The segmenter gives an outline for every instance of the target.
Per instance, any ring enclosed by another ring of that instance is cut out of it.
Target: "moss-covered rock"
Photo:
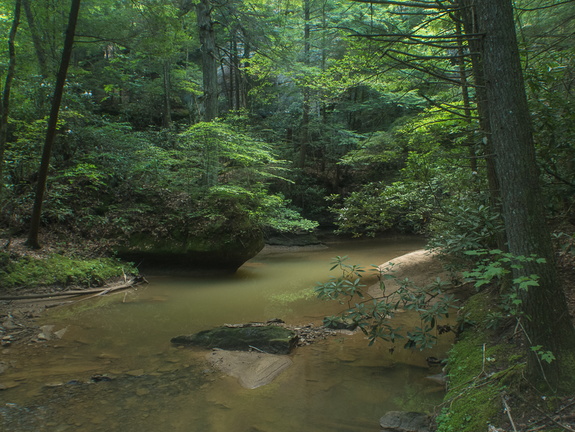
[[[200,346],[208,348],[217,348],[229,350],[249,351],[253,349],[268,353],[277,354],[289,354],[297,344],[297,335],[292,330],[277,326],[262,326],[228,327],[224,326],[190,335],[179,336],[171,339],[173,344]]]
[[[258,229],[242,234],[231,235],[224,232],[207,236],[158,238],[144,233],[132,235],[126,244],[117,246],[116,251],[118,255],[124,259],[139,263],[146,267],[176,267],[188,270],[192,270],[228,272],[235,272],[240,266],[260,252],[264,245],[263,237]]]
[[[117,235],[124,240],[115,246],[115,250],[120,257],[137,263],[145,267],[176,267],[182,270],[216,272],[235,272],[241,265],[261,251],[265,244],[262,231],[256,220],[242,207],[230,200],[215,200],[210,202],[211,213],[191,215],[179,214],[164,218],[146,213],[144,219],[133,223],[128,233]]]

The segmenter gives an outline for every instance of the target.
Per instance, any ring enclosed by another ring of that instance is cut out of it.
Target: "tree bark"
[[[501,213],[501,201],[499,181],[496,170],[496,160],[492,143],[492,139],[489,108],[483,65],[484,58],[481,54],[483,47],[483,41],[476,36],[479,32],[477,25],[476,12],[473,6],[474,0],[462,0],[460,10],[458,11],[456,20],[461,19],[467,39],[468,47],[470,51],[470,55],[475,88],[475,99],[480,130],[483,140],[481,146],[486,165],[486,172],[490,197],[490,204],[493,209]],[[496,239],[497,247],[502,250],[507,250],[507,246],[505,237],[503,233],[498,233]]]
[[[217,74],[218,60],[213,23],[211,19],[211,7],[210,0],[200,0],[196,7],[197,20],[202,58],[203,88],[204,121],[210,121],[214,119],[218,116],[218,95]]]
[[[310,91],[307,85],[304,85],[303,93],[302,117],[299,156],[299,168],[304,170],[307,157],[307,152],[310,139],[309,135],[310,113],[310,100],[311,98]],[[304,20],[304,64],[306,67],[310,65],[311,41],[311,8],[310,4],[311,0],[304,0],[303,4]]]
[[[170,68],[170,64],[168,60],[165,60],[162,65],[163,69],[164,106],[162,118],[162,126],[165,128],[169,128],[172,123],[171,95],[171,85]]]
[[[22,4],[25,12],[26,18],[35,50],[41,75],[44,79],[48,77],[49,73],[47,58],[43,45],[42,39],[39,33],[32,10],[30,4],[30,0],[22,0]]]
[[[36,249],[41,248],[38,239],[42,208],[49,168],[52,149],[56,134],[59,111],[62,99],[73,46],[76,25],[80,7],[81,0],[72,0],[69,17],[59,70],[57,75],[55,87],[47,129],[39,173],[35,199],[27,242],[28,246]]]
[[[15,72],[16,61],[15,46],[15,40],[18,27],[20,22],[21,8],[21,0],[16,0],[15,4],[12,24],[8,39],[9,62],[5,80],[5,84],[2,96],[2,100],[0,106],[0,198],[2,197],[4,182],[4,157],[7,141],[8,123],[10,104],[10,98],[11,88]]]
[[[481,49],[483,74],[485,81],[485,94],[488,105],[491,140],[496,159],[496,170],[501,193],[502,207],[509,253],[518,256],[537,256],[546,260],[546,264],[528,263],[513,276],[537,274],[539,278],[539,285],[522,292],[523,325],[526,331],[529,346],[539,346],[552,352],[558,360],[549,363],[543,362],[531,351],[528,361],[528,373],[531,378],[540,382],[544,379],[553,389],[566,390],[575,385],[575,331],[570,317],[564,292],[558,281],[550,233],[546,222],[533,141],[531,120],[527,102],[515,30],[511,0],[472,0],[476,14],[478,31],[484,35]]]

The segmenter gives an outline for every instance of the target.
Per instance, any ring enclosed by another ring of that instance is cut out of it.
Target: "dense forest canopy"
[[[1,0],[0,77],[3,89],[0,132],[1,224],[6,236],[25,235],[31,222],[34,203],[42,205],[40,227],[44,232],[100,241],[112,250],[123,244],[146,249],[153,243],[187,242],[183,250],[209,250],[220,236],[226,238],[222,248],[261,248],[264,236],[322,228],[355,235],[372,235],[388,231],[427,234],[431,247],[464,260],[466,251],[499,248],[516,255],[543,257],[549,265],[527,270],[542,274],[540,292],[559,300],[552,308],[564,308],[564,298],[551,273],[552,253],[544,218],[553,221],[560,235],[570,235],[575,218],[574,17],[573,1],[530,0],[477,2],[473,0],[432,1],[238,0],[82,0],[74,31],[70,8],[80,1]],[[573,352],[573,328],[550,346],[557,354]],[[548,339],[551,329],[528,328],[535,342]],[[74,37],[69,67],[63,68],[69,35]],[[52,115],[60,80],[64,87],[56,118]],[[53,147],[46,153],[50,120],[54,120]],[[525,294],[523,301],[528,308],[541,302]],[[39,168],[41,162],[48,168],[45,188]]]
[[[376,233],[390,228],[405,231],[454,231],[453,217],[466,221],[460,241],[481,245],[497,226],[488,201],[486,153],[476,111],[469,41],[457,36],[464,32],[455,12],[436,10],[434,2],[420,2],[415,8],[395,2],[279,1],[275,2],[83,1],[51,165],[43,222],[86,234],[104,225],[116,231],[128,231],[136,225],[149,223],[149,210],[161,201],[173,202],[167,219],[184,217],[176,201],[189,198],[186,213],[200,201],[209,213],[209,194],[226,195],[263,226],[285,229],[297,227],[295,212],[321,224],[357,234]],[[25,228],[54,84],[59,64],[68,9],[68,1],[35,2],[3,2],[3,82],[9,77],[8,35],[14,18],[14,5],[22,5],[14,47],[15,74],[4,113],[9,111],[3,169],[3,220],[17,231]],[[521,53],[535,128],[537,150],[550,214],[558,216],[570,213],[573,184],[571,109],[573,24],[569,2],[523,1],[516,8]],[[206,8],[208,28],[199,26],[199,6]],[[314,225],[301,220],[304,229]]]

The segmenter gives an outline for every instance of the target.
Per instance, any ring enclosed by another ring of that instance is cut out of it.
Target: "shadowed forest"
[[[9,0],[0,2],[0,212],[0,295],[14,295],[43,286],[93,286],[150,264],[233,273],[266,245],[316,245],[325,234],[355,237],[418,234],[455,271],[466,270],[464,283],[497,306],[480,317],[460,314],[461,328],[481,324],[483,331],[512,332],[524,365],[521,374],[533,387],[560,396],[575,389],[575,331],[571,317],[575,243],[575,2],[554,0],[270,0]],[[375,339],[394,339],[382,319],[388,315],[376,306],[368,312],[348,309],[349,316]],[[320,296],[354,296],[360,293],[343,284]],[[355,267],[339,262],[344,281],[356,276]],[[446,412],[442,432],[470,430],[449,425]],[[421,334],[437,330],[433,314]]]

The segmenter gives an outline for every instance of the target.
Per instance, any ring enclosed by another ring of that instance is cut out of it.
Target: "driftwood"
[[[104,295],[108,293],[130,288],[138,285],[142,283],[148,283],[145,278],[136,278],[130,280],[123,284],[98,288],[93,289],[64,291],[60,292],[14,296],[6,296],[0,297],[0,301],[28,300],[31,299],[47,299],[55,297],[72,297],[83,296],[89,294]]]

